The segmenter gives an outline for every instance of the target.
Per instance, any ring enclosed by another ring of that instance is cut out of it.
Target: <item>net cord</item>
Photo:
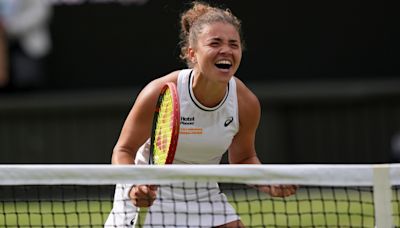
[[[68,184],[98,185],[117,184],[166,184],[187,181],[210,181],[230,183],[257,184],[291,184],[325,186],[374,186],[374,169],[375,165],[327,165],[322,165],[171,165],[161,166],[133,165],[0,165],[0,185],[45,185]],[[384,166],[388,173],[390,185],[400,185],[400,164],[388,164]]]

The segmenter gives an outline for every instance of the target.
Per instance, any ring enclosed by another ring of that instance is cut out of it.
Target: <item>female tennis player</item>
[[[118,141],[114,149],[112,159],[112,164],[147,164],[153,113],[161,89],[168,81],[176,84],[179,96],[181,121],[179,139],[173,164],[219,164],[224,153],[228,151],[229,160],[230,164],[261,164],[256,153],[254,141],[260,117],[260,105],[257,98],[238,78],[234,76],[241,62],[243,45],[241,30],[241,23],[230,11],[199,2],[194,2],[191,8],[184,12],[181,16],[181,57],[187,64],[189,69],[178,70],[152,81],[142,90],[126,120]],[[176,189],[172,190],[161,187],[141,185],[137,186],[117,186],[113,209],[105,225],[111,227],[132,227],[136,212],[136,207],[148,207],[152,214],[152,224],[158,223],[159,227],[244,227],[239,217],[228,202],[224,194],[220,193],[217,184],[204,188],[192,183],[185,183],[181,185],[191,189],[188,194]],[[296,193],[297,186],[287,185],[278,186],[263,186],[257,188],[275,197],[285,197]],[[164,199],[172,196],[177,197],[183,197],[187,202],[174,203]],[[190,210],[198,210],[201,206],[201,214],[192,214]],[[178,215],[172,214],[172,208],[176,212],[185,212]],[[196,201],[191,202],[191,196],[196,197]],[[199,197],[204,197],[208,199],[202,201]],[[131,200],[124,200],[127,196]],[[210,202],[214,204],[211,209]],[[160,213],[164,209],[164,214]]]

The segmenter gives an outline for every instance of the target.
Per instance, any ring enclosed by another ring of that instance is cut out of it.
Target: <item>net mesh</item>
[[[329,176],[327,181],[311,184],[304,178],[299,182],[298,178],[291,177],[291,182],[301,185],[298,192],[292,196],[283,198],[273,197],[254,188],[244,178],[242,182],[216,174],[208,177],[211,181],[205,181],[207,176],[192,173],[191,169],[178,169],[185,174],[180,177],[169,177],[165,173],[174,169],[173,167],[159,167],[153,171],[161,176],[154,179],[151,171],[146,179],[148,183],[160,182],[157,198],[163,203],[152,206],[146,219],[146,227],[212,227],[214,222],[222,218],[233,218],[238,215],[246,227],[376,227],[376,214],[377,206],[374,200],[374,185],[362,182],[350,184],[334,183],[328,184]],[[108,172],[98,174],[106,180],[89,180],[85,174],[74,176],[76,184],[71,184],[70,176],[67,181],[62,175],[56,174],[59,180],[54,183],[49,183],[54,177],[47,179],[34,180],[38,184],[12,184],[7,181],[0,186],[0,227],[131,227],[131,223],[134,218],[135,209],[129,206],[116,209],[115,204],[131,205],[130,200],[123,195],[124,188],[130,186],[128,179],[129,174],[139,173],[144,174],[144,169],[134,167],[126,170],[117,170],[104,167],[99,168]],[[400,227],[400,186],[395,180],[391,182],[390,211],[390,218],[394,227]],[[292,166],[288,166],[284,173],[280,171],[281,177],[265,184],[289,183],[287,176]],[[122,225],[115,221],[109,226],[105,226],[106,220],[110,218],[110,214],[117,218],[126,218]],[[66,177],[71,175],[69,170],[58,169],[56,173],[63,173]],[[245,169],[255,177],[260,170]],[[27,178],[34,176],[31,169]],[[225,200],[229,203],[229,208],[224,204]],[[120,197],[118,192],[118,188],[122,189]],[[115,185],[109,182],[124,183]],[[142,183],[144,178],[136,182]],[[88,183],[83,185],[85,178]],[[321,178],[316,175],[315,180]],[[207,167],[202,167],[206,169],[214,169]],[[2,172],[0,167],[0,178]]]
[[[0,227],[102,227],[112,206],[112,194],[114,186],[94,186],[72,185],[64,186],[60,185],[52,186],[45,186],[30,185],[26,186],[1,186],[0,191],[1,198],[0,205],[1,212],[0,217]]]

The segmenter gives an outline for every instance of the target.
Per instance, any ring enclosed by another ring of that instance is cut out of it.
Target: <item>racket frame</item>
[[[173,116],[172,124],[171,141],[168,150],[166,159],[165,164],[172,164],[174,158],[177,145],[179,136],[180,120],[180,107],[179,100],[177,92],[177,89],[175,84],[171,82],[167,82],[162,88],[159,95],[156,106],[153,119],[151,135],[151,139],[149,159],[149,164],[152,165],[154,164],[154,145],[157,121],[160,111],[161,104],[165,95],[167,90],[169,90],[172,97],[172,101],[173,109],[172,118]]]

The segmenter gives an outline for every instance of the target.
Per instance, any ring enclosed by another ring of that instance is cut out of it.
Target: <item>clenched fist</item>
[[[159,186],[153,185],[139,185],[132,187],[132,188],[129,193],[129,196],[133,204],[137,207],[150,207],[153,203],[156,198],[156,194],[158,187]]]

